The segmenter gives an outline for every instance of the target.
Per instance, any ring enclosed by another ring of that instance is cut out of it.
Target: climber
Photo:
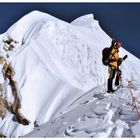
[[[115,91],[112,86],[114,85],[112,85],[114,77],[116,76],[115,83],[116,88],[118,85],[119,87],[119,82],[121,75],[121,69],[120,71],[119,67],[123,61],[127,58],[127,56],[126,54],[123,58],[119,58],[119,49],[122,45],[121,43],[116,41],[116,40],[113,39],[111,45],[109,49],[110,49],[109,60],[108,68],[109,74],[108,83],[108,87],[106,88],[108,88],[107,92],[110,93]]]

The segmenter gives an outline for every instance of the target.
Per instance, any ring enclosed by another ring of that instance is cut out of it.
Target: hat
[[[119,47],[123,46],[122,45],[122,43],[121,42],[117,42],[116,46]]]

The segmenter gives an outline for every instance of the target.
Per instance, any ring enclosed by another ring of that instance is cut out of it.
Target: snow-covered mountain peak
[[[102,29],[99,25],[98,21],[94,19],[92,14],[83,16],[70,23],[65,22],[45,13],[37,11],[33,11],[22,18],[13,25],[7,32],[0,36],[0,50],[2,58],[1,57],[1,79],[0,81],[2,86],[1,95],[2,105],[6,102],[9,107],[5,109],[5,113],[0,123],[0,132],[9,137],[15,137],[22,136],[33,130],[36,125],[40,125],[46,122],[48,122],[60,116],[65,111],[82,96],[93,90],[97,87],[102,90],[100,92],[105,92],[108,73],[107,67],[102,64],[102,49],[106,47],[110,46],[111,39]],[[120,55],[129,54],[129,59],[121,65],[121,69],[123,74],[122,79],[124,85],[128,84],[126,78],[135,82],[139,80],[140,75],[137,69],[140,65],[139,59],[136,58],[122,48],[120,51]],[[7,68],[11,73],[7,76],[6,74],[8,73]],[[3,67],[4,69],[5,75],[2,73]],[[137,68],[133,66],[137,64]],[[98,92],[98,89],[95,91]]]
[[[71,22],[73,25],[76,25],[84,27],[84,26],[87,27],[91,29],[93,27],[97,28],[96,29],[100,28],[99,23],[98,21],[94,19],[94,15],[92,14],[87,14],[89,15],[85,15],[78,18]]]
[[[21,46],[23,42],[24,44],[25,42],[25,40],[23,40],[27,37],[24,35],[27,35],[31,30],[35,30],[35,27],[37,32],[37,28],[39,32],[39,30],[47,21],[54,20],[58,20],[58,19],[48,14],[38,11],[34,11],[24,16],[16,23],[10,28],[7,32],[11,37],[18,41]],[[19,32],[18,36],[17,33],[17,32]],[[13,29],[14,27],[14,31]]]

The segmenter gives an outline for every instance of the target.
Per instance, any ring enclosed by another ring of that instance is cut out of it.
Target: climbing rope
[[[126,79],[128,83],[128,87],[131,95],[132,101],[132,105],[133,107],[132,112],[135,108],[136,109],[137,115],[140,121],[140,113],[136,102],[136,98],[133,93],[132,88],[132,81],[127,78]],[[125,67],[123,69],[127,69]],[[127,71],[128,70],[126,70],[126,71]]]
[[[136,103],[136,99],[132,91],[132,82],[131,81],[127,79],[128,83],[128,86],[131,94],[132,100],[132,105],[133,107],[132,112],[135,108],[137,113],[139,120],[140,118],[140,111],[139,113],[138,107]]]

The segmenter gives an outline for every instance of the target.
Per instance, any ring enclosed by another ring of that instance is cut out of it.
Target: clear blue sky
[[[24,15],[34,10],[38,10],[49,13],[50,14],[56,17],[66,21],[70,22],[76,18],[85,14],[93,13],[95,18],[95,19],[99,20],[101,26],[107,34],[111,36],[111,37],[121,41],[123,43],[123,47],[135,55],[140,58],[140,3],[0,3],[0,33],[4,32],[13,24]]]

